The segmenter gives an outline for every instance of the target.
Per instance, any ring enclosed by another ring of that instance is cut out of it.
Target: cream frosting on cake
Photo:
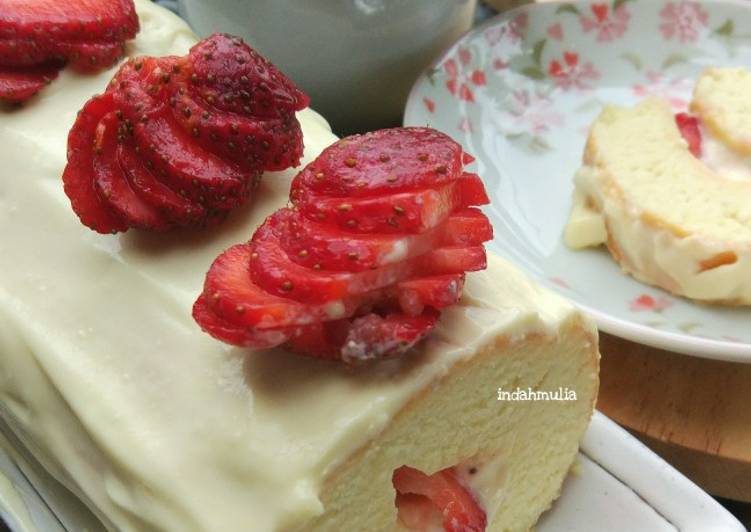
[[[722,141],[704,130],[703,160],[693,156],[677,127],[673,113],[668,103],[660,99],[650,99],[632,108],[607,106],[593,124],[585,150],[582,166],[575,176],[574,206],[565,234],[566,243],[574,249],[605,244],[624,271],[645,282],[659,286],[673,293],[702,301],[732,304],[751,304],[751,180],[744,179],[740,157],[732,154]]]
[[[0,111],[0,339],[0,398],[2,418],[38,460],[88,505],[109,530],[193,531],[388,530],[397,528],[391,472],[405,463],[429,473],[451,466],[478,470],[464,477],[488,514],[489,530],[528,530],[557,495],[590,417],[597,392],[597,330],[571,304],[537,286],[503,260],[491,256],[486,272],[469,274],[461,305],[446,310],[434,334],[406,357],[353,369],[290,354],[281,350],[254,353],[222,345],[201,331],[189,312],[211,262],[223,249],[247,239],[266,216],[286,203],[294,170],[266,174],[251,204],[233,214],[225,224],[207,231],[155,234],[98,235],[80,224],[63,192],[60,176],[65,163],[66,136],[78,110],[92,94],[102,91],[113,72],[87,78],[67,71],[27,107]],[[128,54],[183,54],[196,39],[180,19],[144,0],[136,1],[143,28]],[[336,138],[320,116],[309,109],[300,113],[307,163]],[[578,395],[574,402],[497,402],[497,388],[555,390],[564,386]]]

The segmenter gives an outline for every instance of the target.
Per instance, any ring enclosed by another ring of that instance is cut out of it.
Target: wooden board
[[[711,494],[740,501],[751,502],[751,366],[692,357],[666,352],[627,341],[602,333],[601,338],[601,388],[597,408],[630,431],[675,467]]]

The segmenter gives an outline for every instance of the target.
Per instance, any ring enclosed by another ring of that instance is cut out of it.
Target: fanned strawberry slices
[[[139,30],[139,23],[133,0],[0,0],[0,100],[15,102],[25,101],[56,77],[60,69],[67,63],[74,69],[84,72],[93,72],[108,68],[117,62],[124,54],[125,41],[133,38]]]
[[[177,227],[206,225],[223,219],[229,211],[245,202],[264,171],[282,169],[298,165],[303,151],[302,132],[294,113],[307,106],[308,100],[283,74],[239,39],[224,34],[217,34],[195,45],[185,57],[142,57],[129,60],[118,71],[104,94],[92,98],[80,112],[68,138],[68,163],[63,176],[65,190],[77,215],[85,225],[101,233],[125,231],[129,228],[164,230]]]
[[[483,213],[475,207],[489,202],[480,178],[462,169],[471,159],[451,138],[430,128],[397,128],[346,138],[327,148],[293,180],[290,207],[278,210],[260,226],[249,242],[232,247],[217,258],[207,274],[203,292],[194,306],[194,318],[210,335],[234,345],[263,348],[283,345],[301,354],[353,363],[403,354],[435,326],[441,309],[457,302],[461,296],[465,273],[486,268],[485,242],[492,239],[492,227]]]

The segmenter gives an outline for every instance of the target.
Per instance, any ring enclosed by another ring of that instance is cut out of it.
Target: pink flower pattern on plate
[[[564,52],[562,60],[554,59],[549,63],[548,72],[549,77],[553,80],[556,85],[564,90],[568,90],[574,88],[581,90],[592,89],[588,82],[589,81],[600,79],[600,74],[591,62],[581,62],[578,52]]]
[[[607,3],[595,3],[590,6],[592,16],[586,15],[582,15],[580,19],[582,30],[586,33],[594,30],[597,36],[596,39],[599,42],[609,42],[622,37],[628,28],[630,16],[624,3],[613,11]]]
[[[632,89],[635,96],[641,99],[652,97],[661,97],[666,99],[670,103],[672,108],[677,111],[685,111],[688,105],[688,99],[694,84],[693,80],[686,78],[668,78],[663,74],[652,70],[646,71],[646,82],[633,85]]]
[[[506,23],[494,26],[485,31],[484,35],[489,45],[494,46],[505,40],[511,43],[517,43],[523,40],[525,34],[529,24],[529,17],[527,12],[518,15]]]
[[[665,40],[671,40],[676,37],[681,43],[695,42],[698,39],[701,29],[708,25],[709,16],[700,3],[685,0],[680,2],[667,2],[660,12],[661,22],[659,28]]]
[[[633,312],[639,312],[650,311],[659,313],[673,305],[671,300],[663,296],[656,298],[646,294],[644,294],[632,300],[629,304],[629,309]]]
[[[486,83],[485,71],[478,69],[470,70],[470,64],[472,59],[470,50],[461,47],[458,52],[458,60],[453,58],[447,60],[444,64],[444,70],[447,76],[446,86],[451,94],[466,102],[475,102],[475,96],[472,87],[484,86]]]
[[[525,90],[511,91],[508,112],[516,126],[534,135],[538,135],[549,132],[552,127],[561,127],[565,125],[565,115],[557,110],[552,99],[547,95],[538,91]]]

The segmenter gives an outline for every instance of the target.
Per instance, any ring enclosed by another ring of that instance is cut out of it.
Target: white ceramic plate
[[[751,65],[751,3],[731,0],[699,3],[681,0],[617,0],[597,3],[590,0],[574,4],[557,2],[526,6],[493,18],[464,36],[416,82],[405,110],[406,125],[432,125],[459,140],[477,159],[477,171],[485,180],[493,201],[488,211],[496,231],[494,250],[513,261],[539,281],[577,302],[597,320],[601,330],[645,344],[697,356],[751,363],[751,309],[714,307],[693,303],[626,277],[605,250],[570,251],[562,242],[562,232],[570,210],[574,173],[580,162],[588,128],[605,103],[632,105],[648,95],[664,95],[677,110],[685,110],[696,76],[708,65]]]
[[[577,465],[564,484],[561,497],[556,501],[552,509],[545,513],[535,529],[539,532],[598,532],[605,530],[612,532],[742,532],[746,529],[718,503],[618,426],[598,412],[594,417],[582,443]],[[8,446],[8,439],[0,447],[0,483],[6,480],[16,486],[16,504],[11,507],[0,489],[0,515],[6,517],[12,532],[58,532],[101,529],[92,515],[62,487],[48,476],[28,454]],[[8,450],[16,461],[9,460]]]

